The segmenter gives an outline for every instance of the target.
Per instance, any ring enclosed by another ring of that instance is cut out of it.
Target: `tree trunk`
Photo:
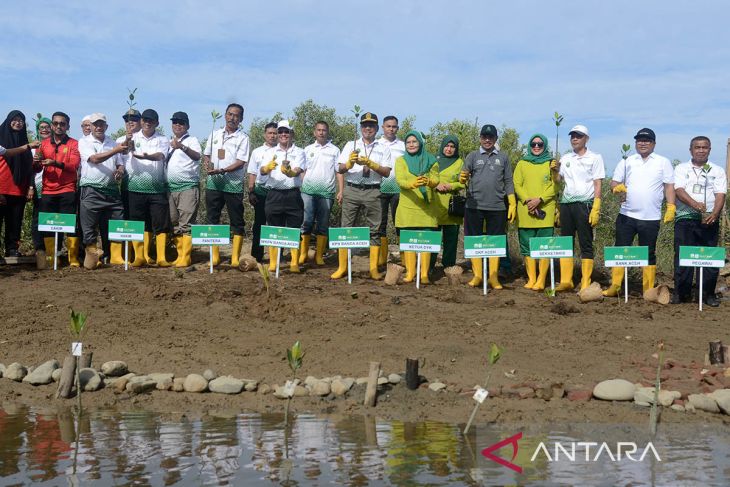
[[[65,399],[69,398],[75,381],[76,359],[73,355],[67,355],[64,360],[62,371],[56,395],[56,398],[61,398]]]
[[[364,402],[364,406],[375,406],[376,397],[377,393],[377,383],[380,371],[380,362],[370,362],[369,367],[369,372],[367,385]]]
[[[411,390],[415,390],[419,387],[420,383],[419,374],[419,363],[418,359],[406,358],[406,382],[407,388]]]
[[[725,362],[723,346],[721,341],[713,341],[709,343],[709,357],[711,365],[721,365]]]
[[[93,366],[92,365],[93,352],[84,352],[81,357],[80,360],[80,367],[81,369],[85,368],[89,368]]]

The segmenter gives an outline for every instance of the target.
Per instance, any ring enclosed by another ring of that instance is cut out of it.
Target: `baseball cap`
[[[496,128],[495,126],[490,124],[487,124],[482,126],[480,132],[480,136],[486,137],[487,136],[496,137],[494,138],[498,137],[498,133]]]
[[[569,135],[575,132],[575,133],[579,133],[584,135],[589,136],[589,132],[587,127],[579,124],[572,127],[569,132]]]
[[[291,130],[289,120],[284,119],[284,120],[279,121],[277,124],[277,130],[283,128],[288,129],[286,130]]]
[[[179,111],[174,113],[173,114],[170,120],[173,121],[178,120],[182,121],[187,125],[189,125],[189,118],[186,112]]]
[[[634,137],[635,140],[643,139],[647,139],[653,142],[657,141],[656,140],[655,132],[651,129],[647,128],[641,128]]]
[[[370,112],[366,112],[361,116],[360,121],[361,124],[366,123],[378,123],[378,119],[377,115]]]
[[[139,111],[135,109],[131,109],[127,111],[126,111],[123,116],[124,122],[129,121],[130,118],[134,120],[139,120],[141,119],[141,115]]]
[[[107,119],[105,115],[101,113],[94,113],[88,116],[88,121],[93,124],[94,123],[98,121],[102,121],[106,123]]]
[[[158,114],[155,110],[151,109],[147,109],[142,112],[141,118],[144,119],[150,119],[155,121],[159,121],[159,116]]]

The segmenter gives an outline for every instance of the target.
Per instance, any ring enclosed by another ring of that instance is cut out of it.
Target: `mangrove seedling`
[[[269,271],[267,266],[263,266],[261,263],[257,263],[258,271],[262,278],[267,295],[267,298],[270,298],[270,276]]]
[[[628,144],[622,144],[621,153],[621,158],[625,160],[629,155],[631,151],[631,146]]]
[[[86,329],[87,315],[81,312],[75,312],[72,308],[71,313],[71,319],[69,328],[73,339],[74,339],[74,346],[81,347],[83,337]],[[81,403],[81,389],[82,389],[80,381],[80,363],[81,355],[79,350],[79,353],[74,353],[76,362],[76,374],[77,396],[77,407],[80,415],[82,406]]]
[[[487,358],[487,375],[484,384],[483,390],[486,391],[491,374],[491,369],[501,357],[503,351],[499,346],[494,343],[492,343],[489,350]],[[486,396],[480,400],[477,399],[475,393],[475,399],[477,402],[474,408],[463,432],[466,436],[474,419],[479,407]],[[477,394],[483,391],[478,390]]]
[[[556,134],[555,155],[555,159],[558,160],[560,159],[560,153],[558,148],[559,146],[559,127],[562,122],[564,117],[556,111],[554,114],[553,120],[555,124],[556,128]]]
[[[288,419],[290,404],[294,389],[297,381],[296,376],[297,370],[301,368],[304,355],[300,342],[297,340],[291,348],[287,349],[286,354],[288,363],[292,373],[291,380],[287,381],[289,388],[287,391],[287,401],[285,413],[285,425],[288,424]]]
[[[650,432],[653,438],[656,435],[658,418],[659,416],[658,404],[659,400],[658,398],[661,385],[661,380],[660,376],[663,365],[663,360],[664,342],[660,340],[657,346],[657,355],[658,359],[656,377],[654,387],[654,396],[650,411]]]
[[[359,154],[360,150],[356,148],[356,144],[359,134],[359,119],[361,112],[361,108],[359,105],[355,105],[351,111],[354,115],[355,119],[355,130],[353,144],[353,148],[355,153]]]

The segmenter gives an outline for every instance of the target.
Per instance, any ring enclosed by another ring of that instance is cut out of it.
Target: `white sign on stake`
[[[71,346],[72,355],[75,356],[79,356],[79,358],[82,354],[82,342],[72,342],[72,348]]]
[[[488,391],[485,389],[481,387],[477,387],[476,390],[475,394],[473,395],[473,399],[479,403],[483,403],[485,399],[486,399],[488,395]]]

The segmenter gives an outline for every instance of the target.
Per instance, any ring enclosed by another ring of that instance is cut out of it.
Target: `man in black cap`
[[[673,168],[669,159],[655,153],[656,137],[654,131],[648,128],[643,128],[634,136],[636,153],[620,161],[615,169],[611,183],[612,192],[620,197],[622,202],[615,224],[616,246],[632,246],[634,237],[638,235],[639,246],[649,246],[649,265],[643,268],[643,291],[654,288],[656,276],[656,243],[660,226],[662,202],[666,197],[667,206],[664,218],[664,223],[672,222],[676,213]],[[623,280],[624,269],[619,266],[612,269],[612,281],[610,287],[603,292],[604,296],[617,296]]]
[[[133,149],[126,167],[129,178],[128,186],[130,220],[145,221],[144,243],[134,242],[135,258],[131,265],[137,267],[155,262],[148,258],[153,234],[156,234],[157,265],[161,267],[170,266],[165,257],[165,251],[167,243],[167,234],[170,230],[170,213],[168,200],[166,196],[165,163],[170,147],[170,142],[156,131],[159,124],[159,116],[155,110],[147,109],[141,114],[142,130],[134,134],[132,138]]]
[[[173,235],[178,257],[174,263],[175,267],[187,267],[191,265],[192,240],[191,231],[191,224],[195,224],[200,197],[199,190],[201,145],[196,137],[189,135],[189,119],[187,113],[179,111],[174,113],[171,118],[173,136],[170,141],[170,151],[167,157],[167,186],[169,193],[170,216],[173,229]]]
[[[516,203],[511,165],[507,155],[496,148],[498,133],[494,125],[489,124],[482,126],[480,133],[480,148],[467,155],[459,180],[463,185],[468,182],[464,221],[464,232],[465,236],[492,235],[505,235],[507,222],[513,222],[516,215]],[[490,257],[488,261],[488,284],[494,289],[503,289],[498,279],[499,257]],[[472,288],[482,285],[482,258],[472,258],[473,279],[468,283]],[[526,257],[526,266],[536,265],[532,259]],[[504,205],[506,197],[509,205]]]
[[[360,123],[362,137],[356,141],[347,142],[341,152],[338,161],[338,172],[345,175],[345,186],[342,204],[341,227],[353,227],[356,223],[359,213],[363,213],[370,228],[370,254],[369,267],[371,277],[377,280],[383,278],[378,269],[378,259],[380,244],[380,228],[382,211],[380,199],[380,188],[381,178],[389,176],[393,163],[390,150],[382,141],[374,139],[378,129],[378,116],[368,111],[361,116]],[[347,249],[340,249],[338,270],[330,276],[333,280],[347,275]]]

